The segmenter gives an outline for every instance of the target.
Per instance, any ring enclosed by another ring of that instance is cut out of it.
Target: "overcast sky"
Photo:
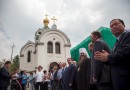
[[[9,58],[11,57],[11,47],[14,43],[15,44],[13,57],[14,56],[20,53],[20,48],[29,40],[30,40],[34,42],[34,39],[35,33],[38,29],[43,27],[43,20],[45,17],[46,11],[49,16],[48,15],[48,19],[52,18],[54,16],[58,19],[56,22],[57,27],[62,31],[67,34],[67,35],[70,39],[72,47],[70,48],[72,48],[78,44],[88,36],[89,36],[91,32],[97,29],[102,26],[107,27],[109,27],[109,22],[114,18],[120,18],[124,20],[127,29],[130,29],[130,1],[128,0],[0,0],[0,60],[4,58],[8,59]],[[52,25],[52,22],[50,19],[49,27],[53,26]]]

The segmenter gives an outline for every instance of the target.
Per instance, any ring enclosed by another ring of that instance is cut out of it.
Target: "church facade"
[[[61,30],[57,29],[57,27],[55,23],[55,17],[51,18],[54,20],[54,24],[52,25],[51,29],[48,27],[49,21],[47,17],[46,15],[46,17],[43,21],[44,25],[43,28],[39,28],[36,32],[35,35],[35,42],[29,41],[21,48],[20,53],[20,68],[21,70],[34,71],[36,67],[38,67],[40,64],[43,68],[43,70],[48,70],[53,68],[53,66],[54,66],[61,62],[66,62],[68,57],[70,57],[70,49],[71,45],[70,40],[67,35],[63,32]]]

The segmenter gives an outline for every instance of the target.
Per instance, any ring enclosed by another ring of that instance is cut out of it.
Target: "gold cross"
[[[45,16],[46,16],[46,19],[48,15],[49,16],[48,14],[47,16],[47,12]]]
[[[53,18],[50,19],[54,21],[53,22],[55,25],[55,21],[57,20],[55,17],[54,15]]]

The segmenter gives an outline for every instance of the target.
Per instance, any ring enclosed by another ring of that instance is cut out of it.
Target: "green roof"
[[[90,56],[90,51],[88,49],[88,45],[91,41],[91,39],[89,35],[86,39],[85,39],[80,43],[76,46],[74,47],[70,50],[71,53],[71,57],[76,61],[80,60],[79,59],[79,49],[82,48],[86,48],[87,51]],[[107,42],[106,43],[111,47],[109,48],[113,48],[114,45],[116,40],[114,35],[112,33],[110,29],[110,28],[105,27],[101,27],[97,30],[101,32],[103,40]]]

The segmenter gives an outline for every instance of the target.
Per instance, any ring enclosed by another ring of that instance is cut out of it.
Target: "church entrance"
[[[50,65],[49,70],[52,70],[54,66],[57,66],[59,69],[59,64],[56,62],[52,62]]]

